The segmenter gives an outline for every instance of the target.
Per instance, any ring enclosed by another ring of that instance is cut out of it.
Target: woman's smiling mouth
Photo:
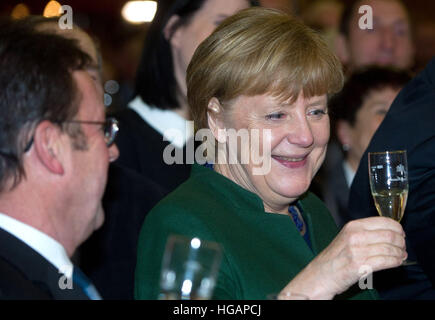
[[[289,157],[272,155],[272,158],[282,165],[288,168],[292,168],[292,169],[304,167],[307,162],[307,156],[309,155],[299,156],[301,155],[293,156]]]

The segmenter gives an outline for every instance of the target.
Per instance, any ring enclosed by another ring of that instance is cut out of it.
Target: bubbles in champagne
[[[383,190],[378,192],[374,192],[373,195],[374,200],[378,213],[382,216],[391,218],[399,222],[403,216],[404,210],[406,205],[408,190],[398,189],[393,189],[391,190]]]

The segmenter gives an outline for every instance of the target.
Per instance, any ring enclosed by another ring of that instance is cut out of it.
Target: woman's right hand
[[[341,231],[332,242],[281,291],[299,292],[307,295],[312,299],[332,299],[335,295],[343,292],[359,280],[362,276],[366,276],[366,270],[377,271],[400,266],[407,257],[405,241],[405,234],[401,225],[392,219],[383,217],[372,217],[353,221],[345,225]]]

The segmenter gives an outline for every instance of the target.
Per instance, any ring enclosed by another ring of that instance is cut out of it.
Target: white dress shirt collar
[[[347,161],[343,161],[343,167],[344,173],[348,187],[350,188],[353,180],[355,176],[356,173],[351,167],[348,163]]]
[[[128,105],[128,107],[133,110],[146,122],[164,137],[166,141],[167,141],[179,148],[183,148],[189,139],[193,137],[193,122],[188,121],[172,110],[162,110],[158,108],[154,108],[144,103],[140,96],[136,96]]]
[[[36,251],[58,269],[62,273],[69,278],[72,278],[73,265],[66,252],[65,248],[60,243],[44,233],[5,214],[0,213],[0,227],[25,243],[30,247]]]

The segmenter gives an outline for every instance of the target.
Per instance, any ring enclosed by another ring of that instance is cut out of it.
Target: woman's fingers
[[[405,237],[405,234],[401,225],[401,224],[394,220],[390,218],[382,217],[378,216],[380,217],[372,217],[356,220],[350,222],[349,225],[353,225],[353,224],[357,225],[358,228],[362,228],[366,230],[375,230],[384,229],[393,231],[401,234]]]
[[[355,267],[359,265],[364,264],[371,266],[374,270],[378,270],[395,267],[407,257],[406,248],[406,243],[403,230],[401,225],[392,219],[380,217],[374,217],[350,222],[344,231],[345,250],[343,251],[347,253],[347,258],[349,265]]]
[[[382,270],[389,268],[392,268],[400,266],[403,261],[407,258],[407,254],[405,252],[405,256],[401,257],[390,255],[381,255],[369,257],[367,260],[367,265],[371,267],[373,271],[374,272]]]
[[[396,246],[386,243],[379,243],[381,244],[376,244],[367,246],[364,253],[367,257],[384,256],[389,256],[396,257],[400,259],[402,259],[406,258],[406,251],[404,247],[400,247]]]

